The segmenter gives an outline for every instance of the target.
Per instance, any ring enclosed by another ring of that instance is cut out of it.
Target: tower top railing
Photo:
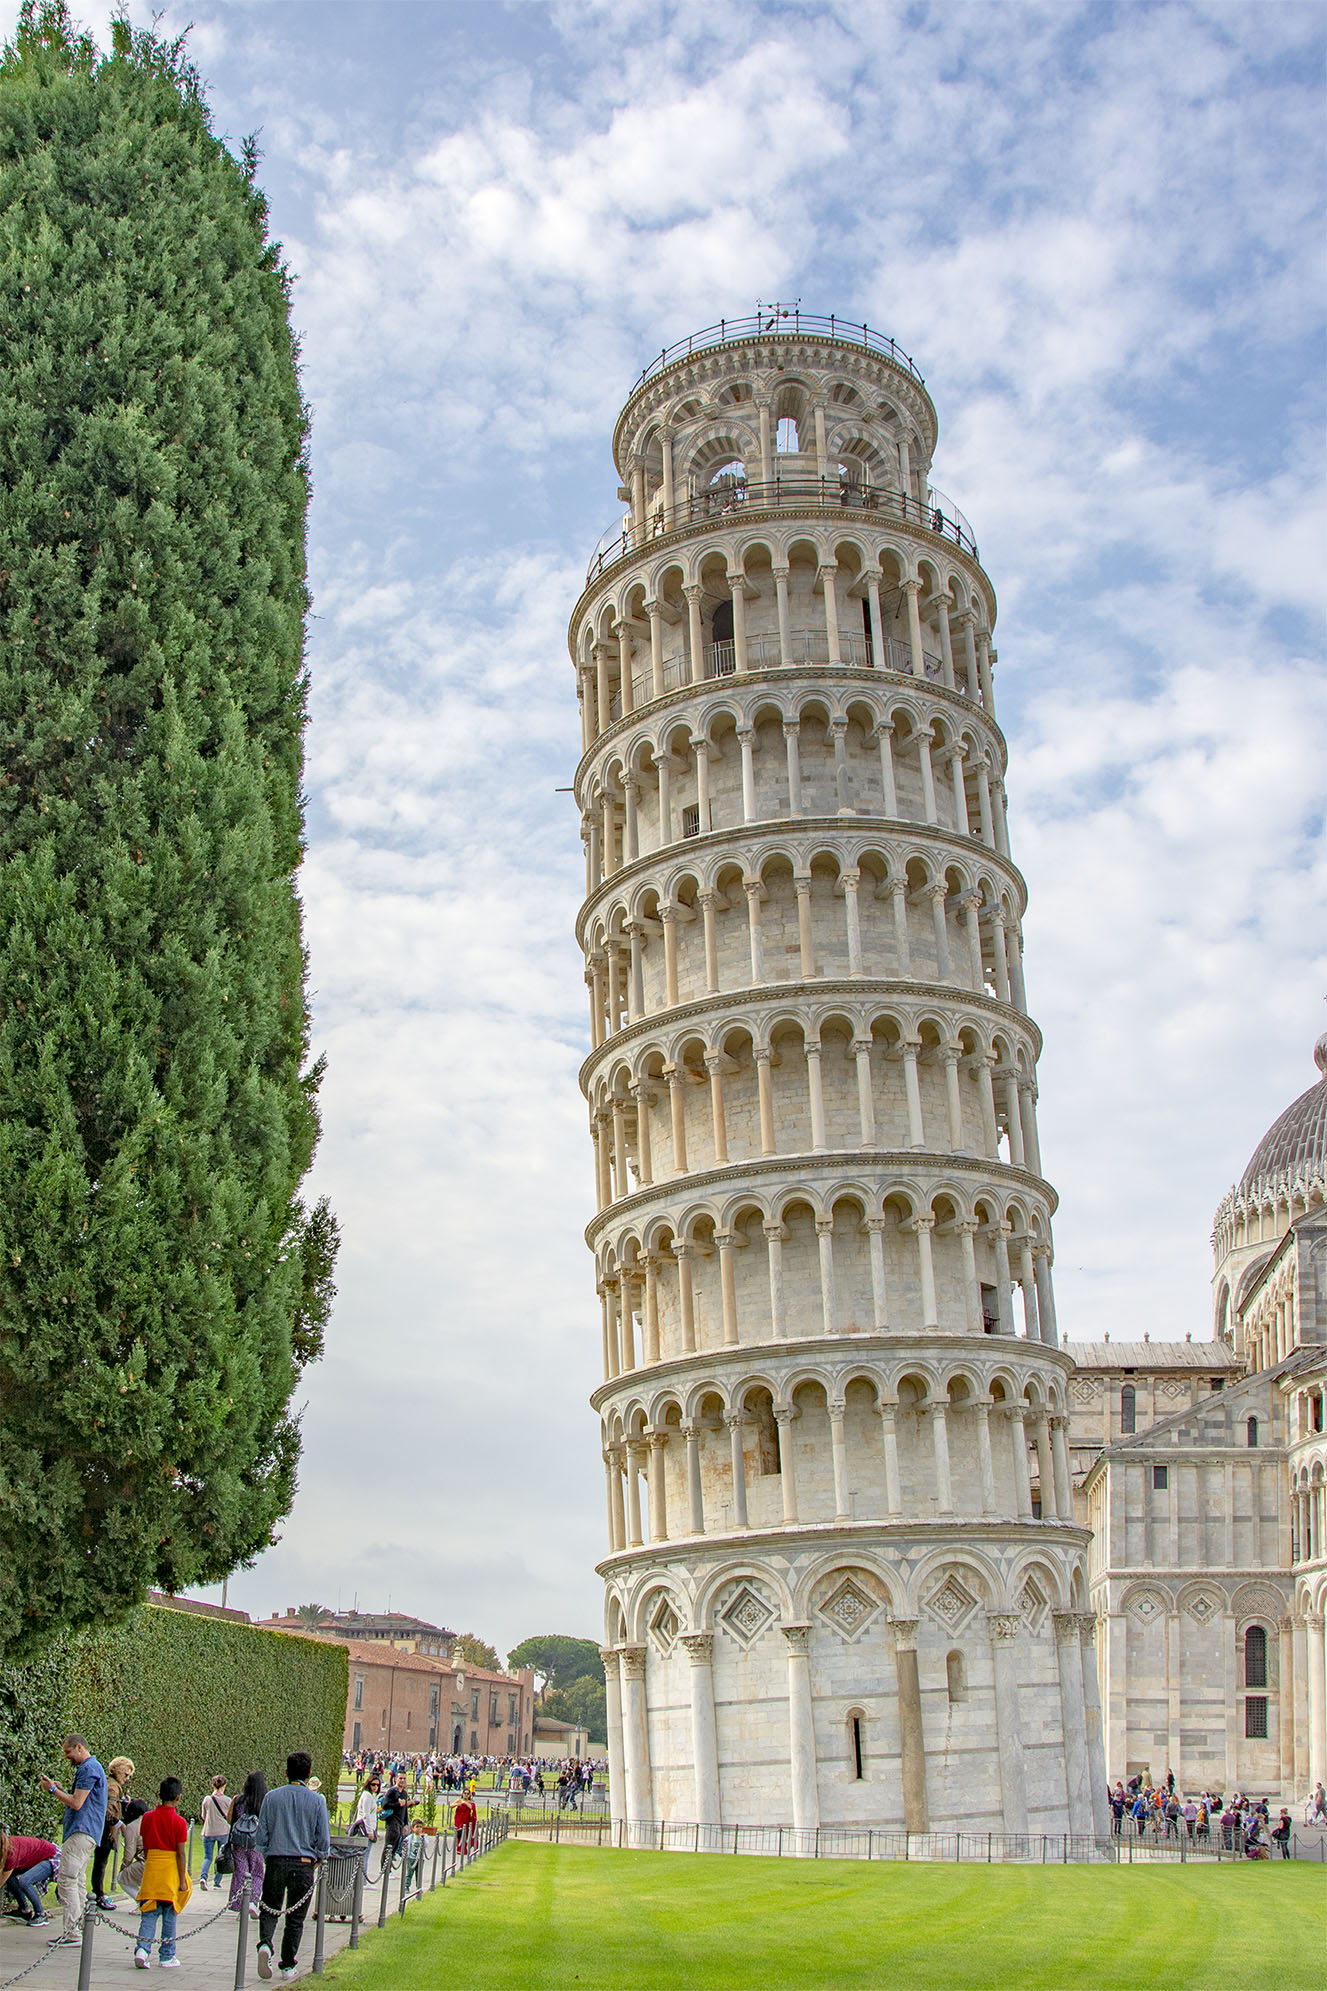
[[[782,335],[827,337],[860,346],[891,361],[924,387],[924,378],[912,358],[893,339],[861,322],[837,316],[806,313],[797,306],[771,305],[749,316],[725,319],[662,349],[658,357],[648,363],[630,390],[633,396],[648,380],[678,360],[709,349],[764,336]]]
[[[843,481],[839,477],[777,476],[770,481],[750,483],[735,476],[680,498],[669,511],[656,510],[637,526],[629,514],[604,531],[587,564],[587,586],[619,561],[648,549],[653,542],[696,525],[733,523],[744,513],[785,508],[810,513],[842,515],[854,512],[881,519],[894,519],[939,535],[979,561],[981,557],[967,518],[941,493],[929,487],[925,503],[904,491]]]

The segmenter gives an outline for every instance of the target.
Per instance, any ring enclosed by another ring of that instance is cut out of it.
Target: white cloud
[[[1014,845],[1030,881],[1028,985],[1046,1035],[1041,1108],[1046,1163],[1059,1187],[1059,1313],[1070,1331],[1207,1332],[1207,1232],[1212,1206],[1273,1114],[1309,1082],[1324,974],[1322,507],[1315,347],[1323,295],[1311,258],[1322,141],[1314,6],[664,5],[618,0],[535,9],[389,9],[381,49],[363,45],[346,9],[211,7],[198,46],[214,76],[220,129],[262,128],[275,223],[293,263],[316,437],[311,852],[304,883],[320,1035],[331,1054],[319,1175],[347,1224],[342,1290],[327,1363],[309,1382],[305,1487],[282,1546],[232,1590],[265,1609],[307,1590],[415,1607],[511,1640],[540,1625],[594,1629],[602,1496],[592,1415],[598,1324],[580,1228],[590,1213],[588,1146],[575,1076],[586,1038],[580,965],[570,934],[582,866],[567,782],[579,747],[563,631],[591,543],[616,510],[610,427],[635,370],[664,341],[777,293],[870,318],[916,353],[941,412],[938,479],[971,517],[1002,602],[998,686],[1010,739]]]

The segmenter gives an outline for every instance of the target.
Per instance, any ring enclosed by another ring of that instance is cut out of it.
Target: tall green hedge
[[[316,1141],[319,1063],[311,1061],[296,873],[301,859],[307,437],[286,277],[252,170],[213,134],[197,79],[176,45],[118,20],[105,58],[73,29],[64,0],[26,0],[13,43],[0,56],[0,989],[0,1649],[19,1659],[58,1629],[106,1622],[156,1588],[173,1593],[219,1578],[264,1550],[293,1499],[300,1436],[290,1400],[302,1368],[320,1353],[336,1244],[335,1220],[299,1199]]]
[[[284,1781],[286,1754],[305,1747],[332,1803],[339,1773],[347,1700],[348,1657],[344,1646],[147,1605],[116,1626],[60,1637],[26,1664],[0,1669],[0,1821],[10,1828],[52,1834],[60,1811],[36,1786],[39,1771],[58,1772],[64,1733],[82,1732],[103,1764],[118,1753],[135,1761],[134,1791],[148,1798],[165,1775],[180,1775],[192,1813],[213,1774],[226,1774],[234,1791],[250,1770],[263,1769],[270,1783]]]

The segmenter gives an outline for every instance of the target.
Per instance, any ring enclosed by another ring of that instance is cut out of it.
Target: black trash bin
[[[362,1867],[364,1855],[370,1844],[362,1835],[332,1835],[329,1860],[325,1864],[323,1879],[325,1915],[328,1920],[350,1920],[353,1911],[356,1874]]]

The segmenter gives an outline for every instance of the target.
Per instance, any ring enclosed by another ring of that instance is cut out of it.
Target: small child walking
[[[144,1815],[139,1824],[145,1866],[137,1897],[141,1913],[134,1954],[134,1966],[144,1971],[150,1967],[152,1946],[160,1924],[159,1964],[164,1968],[180,1967],[175,1951],[178,1913],[186,1906],[192,1892],[185,1852],[189,1834],[188,1824],[174,1807],[184,1788],[180,1779],[168,1776],[159,1787],[159,1804]]]

